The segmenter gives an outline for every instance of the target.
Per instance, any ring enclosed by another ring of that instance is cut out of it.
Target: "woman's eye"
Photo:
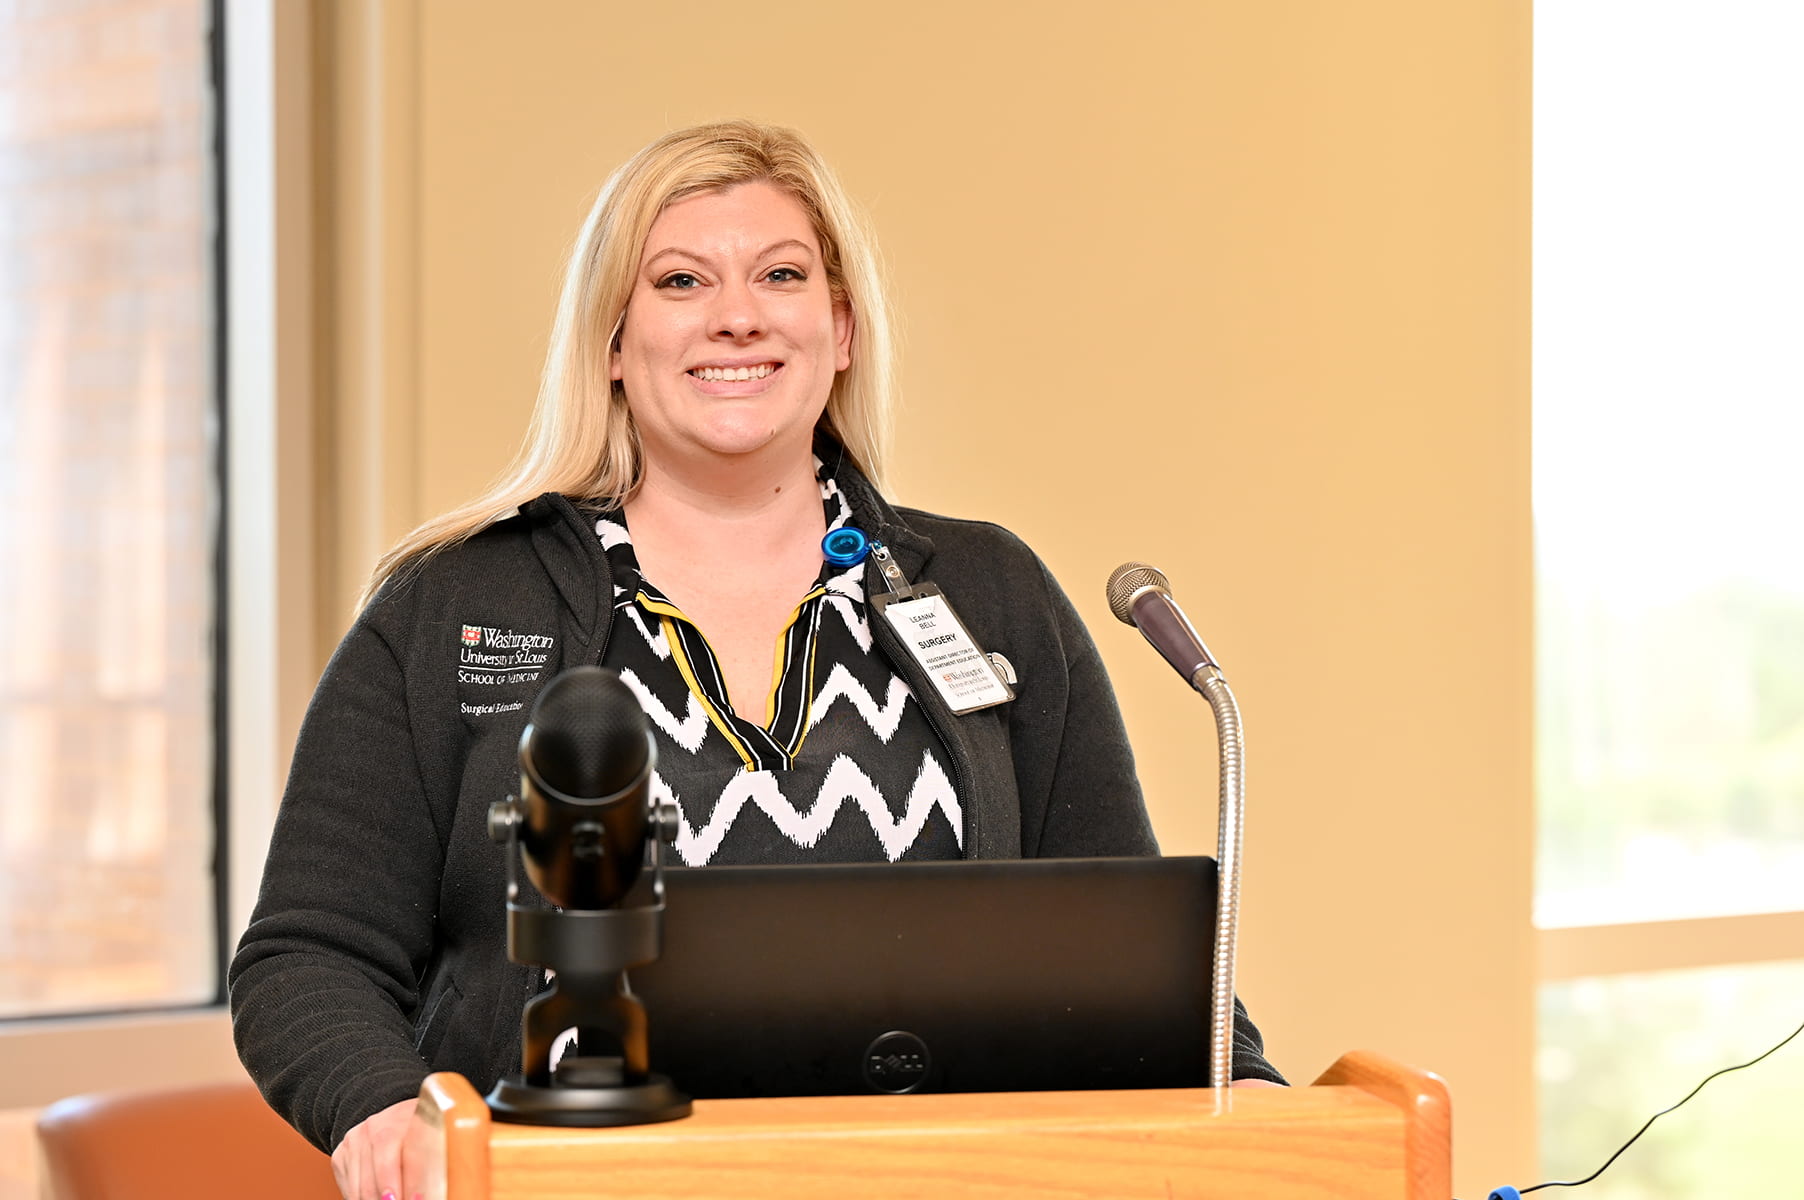
[[[700,281],[693,275],[687,272],[675,272],[660,279],[656,285],[659,288],[691,289],[700,285]]]
[[[774,269],[767,274],[766,279],[774,283],[784,283],[805,281],[806,275],[796,268],[780,267]]]

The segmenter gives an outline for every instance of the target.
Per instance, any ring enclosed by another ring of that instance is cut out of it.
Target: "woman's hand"
[[[411,1123],[418,1100],[412,1097],[379,1111],[352,1128],[331,1155],[336,1184],[345,1200],[402,1200],[401,1151],[404,1137]]]

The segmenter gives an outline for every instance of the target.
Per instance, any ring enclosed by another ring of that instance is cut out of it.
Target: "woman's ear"
[[[850,353],[855,330],[855,317],[849,301],[844,299],[834,301],[833,313],[836,347],[836,371],[844,371],[850,366]]]
[[[623,380],[623,365],[621,353],[621,343],[624,329],[625,313],[623,312],[617,321],[609,340],[608,351],[609,377],[616,382]]]

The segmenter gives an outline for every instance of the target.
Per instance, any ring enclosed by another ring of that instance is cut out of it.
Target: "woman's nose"
[[[758,297],[753,288],[743,283],[722,285],[717,294],[716,309],[713,315],[714,336],[742,341],[758,336],[764,331],[764,319]]]

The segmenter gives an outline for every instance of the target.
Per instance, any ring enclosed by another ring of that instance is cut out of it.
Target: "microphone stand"
[[[1237,951],[1244,807],[1244,743],[1238,705],[1219,668],[1209,665],[1199,669],[1190,682],[1210,703],[1217,727],[1219,752],[1218,889],[1211,990],[1210,1078],[1213,1088],[1227,1087],[1232,1080],[1235,968]]]
[[[660,956],[665,908],[661,844],[674,841],[675,808],[661,805],[654,810],[643,848],[645,866],[641,880],[616,906],[596,909],[539,908],[523,895],[520,884],[522,807],[512,796],[490,807],[489,835],[507,846],[508,955],[514,963],[547,967],[556,975],[548,990],[526,1002],[522,1020],[522,1070],[500,1079],[485,1098],[495,1119],[515,1123],[588,1127],[624,1126],[676,1120],[691,1114],[691,1101],[665,1077],[650,1071],[647,1013],[628,983],[627,970],[654,962]],[[553,1069],[552,1049],[561,1030],[577,1028],[577,1042]],[[619,1057],[596,1056],[594,1044],[608,1034],[619,1043]]]

